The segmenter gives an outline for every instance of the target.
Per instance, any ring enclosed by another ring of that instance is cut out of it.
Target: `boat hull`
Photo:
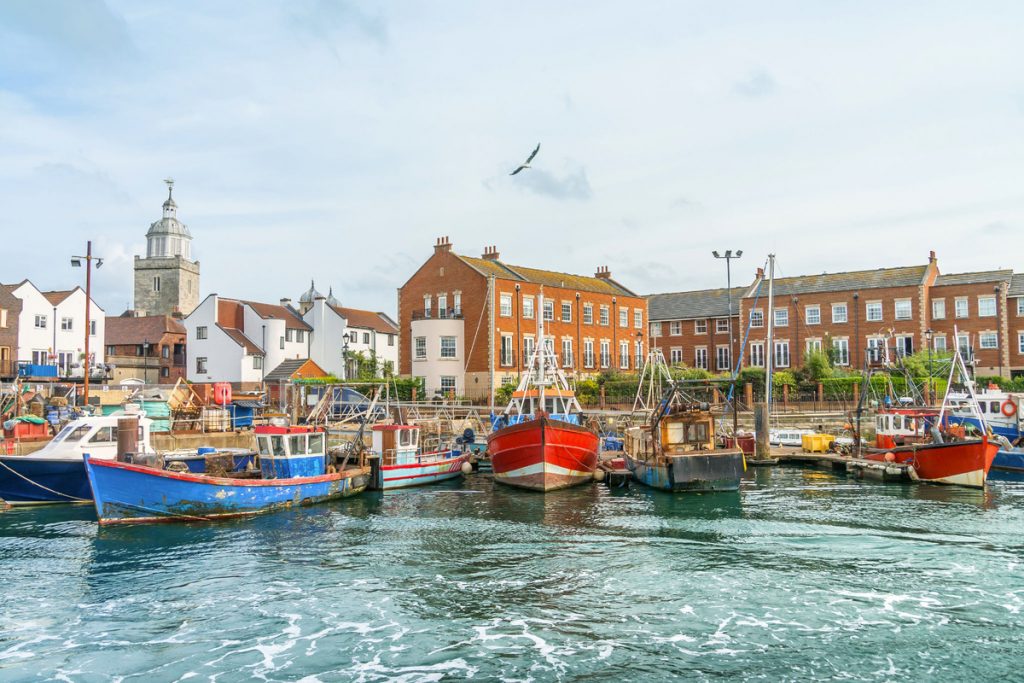
[[[1000,449],[992,463],[992,470],[996,470],[1014,472],[1020,472],[1024,473],[1024,450],[1020,449],[1014,449],[1008,450],[1004,449]]]
[[[382,490],[389,490],[423,485],[445,481],[461,477],[463,464],[469,462],[471,454],[452,451],[451,457],[441,458],[417,463],[385,466],[381,467]]]
[[[277,480],[217,478],[189,473],[177,473],[112,461],[99,461],[88,459],[85,464],[100,525],[176,521],[202,521],[257,514],[287,507],[312,504],[356,494],[364,490],[369,482],[368,470],[364,468],[347,469],[343,472],[310,477]]]
[[[34,458],[30,456],[0,456],[0,498],[12,505],[53,504],[91,502],[92,494],[84,464],[81,460],[67,460],[51,458]]]
[[[893,449],[885,453],[871,453],[865,456],[869,460],[885,461],[887,453],[893,453],[894,462],[912,465],[917,477],[923,481],[977,488],[984,488],[988,474],[998,451],[998,444],[986,439],[936,444],[927,444]]]
[[[745,466],[742,450],[713,453],[675,456],[652,461],[637,459],[626,453],[624,457],[626,466],[631,472],[634,480],[649,487],[661,490],[675,492],[717,492],[738,490]]]
[[[521,488],[545,492],[569,487],[592,481],[598,457],[599,437],[594,431],[573,424],[542,417],[499,429],[488,436],[488,449],[491,455],[491,466],[497,482]]]

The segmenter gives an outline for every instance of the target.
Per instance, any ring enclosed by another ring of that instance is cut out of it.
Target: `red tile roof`
[[[242,332],[236,328],[224,327],[218,323],[217,326],[225,332],[228,336],[245,349],[249,355],[257,355],[262,356],[265,354],[260,347],[251,340]]]
[[[341,315],[346,318],[347,326],[360,328],[371,329],[384,334],[398,334],[398,328],[382,313],[344,307],[331,307]]]
[[[73,290],[56,291],[40,292],[53,306],[57,306],[75,291],[74,288]]]
[[[166,334],[186,335],[186,330],[182,324],[171,316],[157,316],[132,317],[110,316],[105,318],[105,344],[110,345],[121,345],[138,344],[148,341],[155,344]]]
[[[287,329],[312,330],[310,326],[297,315],[284,306],[243,300],[241,303],[247,304],[259,315],[264,318],[271,318],[284,320]]]

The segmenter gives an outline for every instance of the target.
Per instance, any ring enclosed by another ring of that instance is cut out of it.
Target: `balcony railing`
[[[412,320],[415,321],[426,320],[447,319],[464,320],[463,312],[456,312],[452,310],[443,312],[440,316],[434,311],[415,310],[412,314]]]

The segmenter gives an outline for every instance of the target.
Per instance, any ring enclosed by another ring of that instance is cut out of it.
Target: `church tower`
[[[134,307],[137,316],[165,315],[186,316],[199,304],[199,262],[191,260],[191,235],[186,225],[180,222],[176,216],[177,206],[173,198],[173,179],[167,179],[168,197],[163,206],[163,216],[161,220],[152,223],[147,234],[147,249],[145,257],[135,256],[134,267]]]

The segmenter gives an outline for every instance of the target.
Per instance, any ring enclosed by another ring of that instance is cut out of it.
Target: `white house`
[[[366,357],[375,356],[381,369],[387,362],[392,371],[397,369],[398,327],[386,314],[341,306],[331,293],[326,298],[314,291],[305,295],[300,301],[300,310],[304,310],[303,320],[313,328],[310,358],[326,371],[339,377],[344,377],[344,351],[346,347],[350,353],[361,353]]]
[[[81,375],[82,371],[74,372],[73,367],[85,365],[86,303],[86,294],[79,286],[72,290],[42,292],[28,279],[16,285],[10,285],[11,293],[22,301],[22,308],[18,322],[18,336],[16,359],[37,364],[57,364],[61,376]],[[89,343],[90,367],[104,365],[105,336],[104,332],[105,312],[92,299],[90,307]]]
[[[189,381],[206,382],[261,383],[264,377],[285,360],[310,358],[310,335],[312,327],[287,305],[272,304],[225,298],[212,293],[183,321],[187,334],[187,377]]]

